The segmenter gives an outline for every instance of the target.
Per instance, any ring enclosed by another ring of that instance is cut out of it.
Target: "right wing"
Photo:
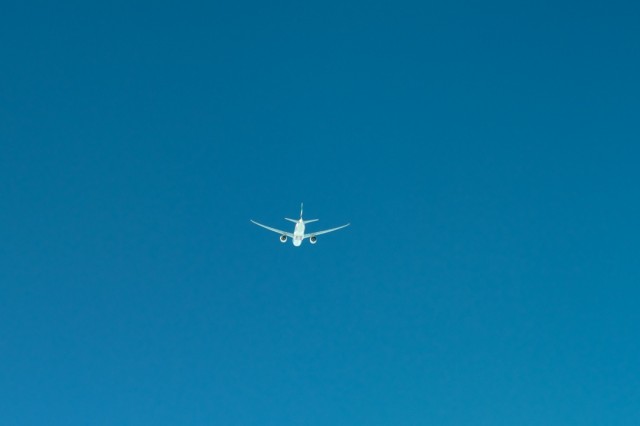
[[[338,230],[346,227],[350,225],[350,223],[334,228],[325,230],[314,232],[309,233],[304,235],[304,238],[308,238],[312,236],[316,236],[324,234]]]
[[[276,233],[287,236],[288,237],[293,239],[294,237],[293,233],[287,232],[274,228],[261,224],[252,220],[249,220],[253,223],[259,226]]]

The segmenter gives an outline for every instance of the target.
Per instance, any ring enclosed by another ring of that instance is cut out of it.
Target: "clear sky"
[[[640,425],[640,229],[640,7],[638,1],[240,2],[171,1],[29,2],[8,0],[0,8],[0,424],[9,425]],[[306,218],[321,218],[310,230],[352,223],[351,227],[296,248],[248,222],[251,218],[275,227],[291,227],[282,217],[296,217],[303,200]]]

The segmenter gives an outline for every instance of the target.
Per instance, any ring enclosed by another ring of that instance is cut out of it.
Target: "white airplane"
[[[300,219],[298,220],[287,218],[285,220],[295,223],[294,233],[287,232],[261,224],[253,220],[249,220],[253,223],[270,231],[280,234],[280,241],[284,244],[287,240],[287,238],[291,238],[294,246],[300,246],[305,238],[309,238],[309,242],[314,245],[317,241],[317,236],[338,230],[346,227],[350,225],[350,223],[334,228],[326,230],[315,232],[305,234],[305,225],[312,222],[318,221],[319,219],[303,220],[303,204],[301,203]]]

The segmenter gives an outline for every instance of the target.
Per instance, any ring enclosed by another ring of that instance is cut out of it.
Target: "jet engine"
[[[309,238],[309,242],[312,244],[315,244],[317,242],[317,238],[316,236],[312,236]]]
[[[279,238],[282,243],[285,243],[287,240],[287,236],[285,235],[281,235]]]

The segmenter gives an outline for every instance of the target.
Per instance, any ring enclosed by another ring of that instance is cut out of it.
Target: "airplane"
[[[318,221],[320,219],[303,220],[303,203],[301,203],[300,217],[298,220],[287,218],[285,220],[295,223],[294,233],[284,231],[264,225],[253,220],[249,220],[253,223],[261,227],[276,233],[280,234],[280,240],[282,243],[286,243],[287,239],[291,237],[293,245],[297,247],[301,245],[304,239],[309,238],[309,242],[314,245],[317,241],[317,236],[338,230],[346,227],[350,225],[350,223],[334,228],[305,234],[305,225],[309,223]]]

